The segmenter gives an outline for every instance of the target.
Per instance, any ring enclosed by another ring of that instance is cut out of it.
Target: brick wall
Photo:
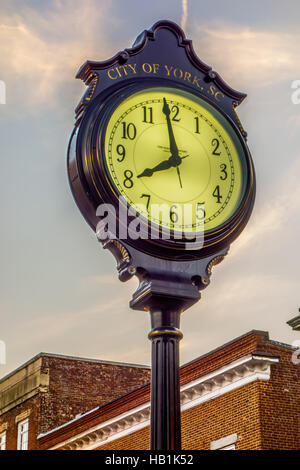
[[[29,448],[35,449],[37,447],[36,438],[38,433],[39,423],[40,402],[38,394],[14,408],[0,417],[0,430],[1,426],[6,427],[6,448],[9,450],[17,450],[17,438],[18,422],[22,420],[28,415],[29,423],[30,423],[29,428],[28,442]]]
[[[141,387],[128,394],[105,405],[96,410],[92,413],[83,416],[79,419],[70,423],[66,426],[57,430],[45,436],[40,439],[40,449],[46,449],[51,448],[61,441],[69,439],[76,435],[80,434],[90,428],[112,419],[121,414],[126,413],[129,409],[137,407],[150,400],[150,384]],[[131,445],[134,446],[136,442],[132,441]],[[143,441],[143,446],[145,446],[145,441]],[[129,435],[129,443],[131,439]]]
[[[211,441],[219,439],[235,433],[238,433],[238,440],[236,444],[236,449],[242,450],[247,449],[256,450],[262,448],[261,433],[260,410],[259,404],[260,394],[260,382],[257,381],[252,383],[188,410],[182,413],[182,448],[185,450],[209,450]],[[111,442],[98,448],[100,450],[138,450],[149,449],[149,428],[145,428],[139,431],[120,439]]]
[[[239,347],[239,355],[259,350],[280,357],[279,363],[271,365],[271,376],[269,381],[258,380],[188,410],[182,413],[182,448],[188,450],[209,449],[212,441],[237,433],[238,437],[236,444],[236,450],[270,450],[274,449],[289,450],[300,450],[300,366],[292,363],[292,356],[293,350],[286,346],[268,340],[265,335],[258,334],[254,337],[242,338]],[[188,365],[183,369],[181,380],[186,381],[187,377],[193,380],[199,376],[199,371],[207,373],[211,371],[213,363],[219,366],[224,365],[224,359],[236,360],[237,344],[231,343]],[[149,427],[123,438],[99,447],[99,450],[128,449],[149,449]],[[190,375],[186,372],[189,367]]]
[[[293,350],[289,347],[269,340],[267,332],[253,331],[201,357],[182,367],[180,380],[182,385],[197,379],[251,353],[274,356],[280,359],[271,365],[271,376],[269,381],[257,380],[182,412],[182,441],[183,449],[209,449],[211,442],[232,434],[237,434],[236,450],[275,449],[300,449],[300,366],[291,362]],[[30,408],[32,410],[30,416],[30,448],[36,448],[35,435],[41,432],[46,432],[75,417],[77,413],[91,410],[95,407],[100,407],[91,413],[85,415],[39,440],[40,448],[47,449],[120,415],[149,401],[149,385],[142,385],[149,381],[150,370],[113,364],[89,363],[83,360],[74,361],[50,356],[43,358],[43,374],[49,371],[50,379],[48,388],[0,417],[0,426],[6,420],[8,424],[7,441],[9,448],[13,448],[16,438],[16,416]],[[99,450],[122,450],[149,449],[149,428],[144,428],[139,431],[99,446]]]
[[[149,447],[150,439],[150,431],[149,427],[143,429],[139,431],[126,436],[124,438],[112,441],[104,446],[102,446],[97,450],[149,450],[150,446]]]
[[[190,409],[183,413],[182,422],[182,444],[184,449],[194,450],[199,449],[209,450],[211,442],[235,433],[238,433],[238,440],[236,444],[236,449],[260,449],[261,445],[259,402],[259,382],[256,381],[205,403],[201,405]]]
[[[75,418],[77,414],[83,413],[123,395],[140,385],[147,383],[150,379],[150,372],[148,368],[120,365],[116,363],[107,363],[96,361],[83,360],[52,355],[42,354],[41,373],[49,376],[49,384],[38,388],[35,395],[27,399],[19,396],[15,406],[8,411],[0,415],[0,430],[6,428],[6,446],[9,451],[17,448],[17,426],[16,418],[25,413],[29,414],[29,449],[35,449],[39,448],[37,436],[61,425]]]
[[[260,407],[262,434],[262,449],[266,450],[279,449],[300,449],[300,365],[293,365],[291,358],[293,351],[279,345],[271,344],[268,349],[273,353],[280,356],[280,362],[272,368],[271,380],[268,382],[261,382],[260,387]]]
[[[50,370],[50,377],[49,390],[41,395],[41,416],[39,432],[43,433],[75,418],[78,413],[83,413],[123,395],[150,380],[150,370],[146,369],[110,364],[64,359],[44,356],[43,366]]]

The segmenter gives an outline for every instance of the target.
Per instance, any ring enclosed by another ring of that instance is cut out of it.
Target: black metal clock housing
[[[239,234],[245,226],[252,211],[255,193],[255,178],[252,160],[246,142],[246,135],[235,112],[235,108],[246,96],[232,89],[214,72],[196,56],[191,41],[186,39],[182,30],[175,24],[168,21],[159,21],[149,30],[142,33],[135,42],[132,49],[126,49],[107,61],[101,62],[86,62],[77,74],[89,87],[76,109],[76,123],[71,138],[68,151],[68,171],[71,188],[75,199],[85,219],[95,232],[100,219],[95,214],[100,203],[109,203],[115,206],[118,217],[120,193],[108,169],[105,145],[105,134],[109,120],[116,108],[130,97],[141,94],[141,102],[147,95],[142,93],[148,90],[168,90],[178,95],[187,93],[192,99],[200,101],[216,114],[218,120],[222,119],[230,134],[230,139],[234,139],[241,166],[240,176],[242,188],[240,196],[233,211],[218,226],[205,231],[204,238],[199,237],[193,242],[193,237],[179,239],[173,236],[172,225],[169,239],[162,236],[154,239],[144,236],[134,240],[129,237],[124,242],[137,249],[154,256],[176,260],[199,259],[211,254],[229,245]],[[211,198],[215,201],[222,202],[218,183],[211,187],[216,193]],[[141,215],[143,222],[141,230],[148,231],[149,220]],[[121,160],[124,147],[120,145],[116,147],[120,154],[116,159]],[[164,227],[152,223],[159,234],[163,234]],[[218,151],[215,147],[220,141],[212,138],[215,143],[212,148],[217,156]],[[199,117],[194,115],[194,124],[199,126]],[[187,163],[180,160],[182,170]],[[145,167],[151,165],[145,160]],[[129,175],[134,172],[127,170]]]
[[[120,52],[110,59],[102,62],[88,61],[81,67],[76,77],[82,79],[88,88],[76,109],[76,121],[68,149],[68,176],[73,196],[86,221],[97,234],[104,247],[109,248],[117,258],[119,279],[126,280],[136,273],[140,280],[140,286],[131,304],[133,308],[145,308],[144,297],[140,300],[141,289],[147,291],[145,279],[167,279],[167,273],[178,272],[193,299],[181,302],[185,309],[199,298],[199,291],[208,285],[212,266],[223,259],[231,243],[243,230],[252,212],[255,196],[255,175],[252,159],[246,143],[246,135],[234,109],[247,97],[228,86],[219,75],[197,57],[190,41],[179,26],[164,19],[140,34],[131,48]],[[121,219],[119,208],[125,206],[128,210],[138,202],[160,201],[161,194],[166,200],[171,199],[170,224],[148,218],[146,213],[140,213],[140,238],[121,237],[119,232],[135,217],[130,215],[127,221],[117,219],[115,233],[106,233],[96,209],[101,203],[109,204],[115,209],[117,218]],[[186,224],[190,231],[186,237],[176,237],[176,206],[172,205],[171,192],[184,201],[192,201],[197,214]],[[202,222],[201,237],[197,236],[197,222]],[[148,236],[150,221],[156,237]],[[174,297],[178,299],[174,283]],[[170,236],[163,236],[167,229]]]

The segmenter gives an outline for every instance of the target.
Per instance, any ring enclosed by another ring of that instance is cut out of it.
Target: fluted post
[[[183,335],[179,329],[180,317],[180,313],[166,310],[160,310],[151,311],[151,325],[152,329],[148,336],[152,343],[152,361],[151,384],[151,450],[181,450],[181,427],[180,404],[179,363],[179,342]]]

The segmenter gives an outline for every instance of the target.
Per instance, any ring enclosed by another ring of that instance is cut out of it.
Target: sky
[[[77,208],[69,188],[66,169],[66,148],[74,123],[74,110],[85,89],[84,83],[74,78],[78,69],[85,60],[106,60],[120,50],[130,47],[139,33],[160,19],[168,19],[182,25],[198,56],[215,70],[234,88],[249,95],[237,110],[248,136],[248,143],[255,165],[257,180],[256,204],[251,219],[223,262],[214,268],[210,284],[197,304],[182,314],[181,327],[184,337],[180,344],[181,365],[253,329],[268,331],[272,339],[290,344],[299,339],[299,333],[293,331],[285,322],[297,315],[300,304],[299,292],[300,164],[300,105],[292,102],[292,83],[300,78],[300,5],[298,0],[242,0],[216,0],[212,2],[197,0],[153,0],[149,2],[138,0],[0,0],[0,79],[6,84],[6,104],[0,104],[0,212],[1,216],[0,271],[0,340],[6,344],[6,364],[0,364],[0,378],[41,351],[96,359],[149,365],[151,344],[147,337],[150,327],[149,313],[130,310],[128,303],[138,284],[135,278],[124,284],[117,279],[114,257],[103,250]]]

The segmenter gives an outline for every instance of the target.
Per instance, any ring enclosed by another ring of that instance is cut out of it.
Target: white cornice
[[[259,380],[269,380],[271,372],[271,364],[279,362],[279,358],[260,355],[250,354],[193,381],[188,383],[181,387],[181,410],[182,412],[192,407],[199,405],[254,381]],[[112,419],[95,426],[79,434],[52,447],[51,450],[57,449],[66,450],[91,450],[135,432],[150,425],[150,402],[135,408]],[[56,430],[53,430],[46,434],[49,435]]]

